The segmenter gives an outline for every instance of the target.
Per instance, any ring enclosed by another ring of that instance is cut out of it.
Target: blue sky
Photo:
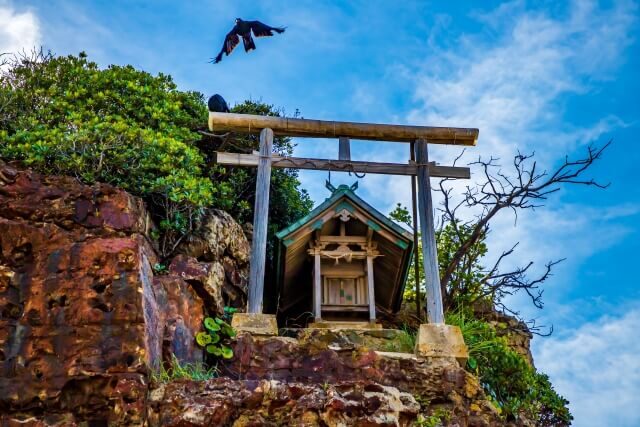
[[[524,314],[556,328],[552,337],[534,339],[536,362],[570,401],[578,426],[639,426],[640,346],[636,330],[640,317],[640,295],[636,257],[639,252],[640,193],[636,171],[640,153],[637,135],[640,130],[640,10],[637,2],[553,1],[474,2],[308,1],[187,1],[124,1],[0,0],[0,52],[42,45],[58,54],[85,52],[100,64],[131,64],[151,72],[170,73],[181,88],[221,94],[232,104],[248,98],[260,99],[309,118],[472,127],[480,128],[478,146],[467,151],[464,161],[491,154],[504,160],[505,169],[515,151],[535,151],[540,164],[550,169],[567,155],[578,157],[589,143],[615,142],[591,174],[612,185],[606,190],[568,186],[549,200],[546,207],[520,215],[515,227],[513,215],[505,214],[495,220],[490,241],[493,256],[520,240],[514,262],[534,261],[539,269],[547,260],[567,257],[545,286],[545,310],[537,311],[522,297],[512,301]],[[257,40],[257,50],[247,55],[240,48],[216,66],[206,62],[216,54],[235,17],[260,19],[269,24],[288,26],[285,35]],[[398,202],[409,203],[410,193],[407,178],[368,175],[360,181],[359,194],[386,213]],[[408,149],[404,144],[356,142],[352,147],[353,159],[405,162]],[[337,157],[337,141],[303,140],[295,151],[300,156]],[[302,181],[317,202],[328,196],[323,184],[327,173],[303,172]],[[459,152],[452,147],[434,147],[431,158],[447,165]],[[351,183],[356,178],[332,174],[335,183]]]

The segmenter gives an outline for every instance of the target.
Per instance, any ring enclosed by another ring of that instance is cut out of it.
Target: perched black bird
[[[236,23],[230,32],[226,35],[224,43],[220,52],[214,59],[212,63],[217,63],[221,61],[223,54],[229,55],[239,43],[241,36],[243,40],[245,51],[247,52],[256,48],[255,44],[252,37],[251,32],[257,37],[273,36],[273,31],[280,33],[284,32],[285,28],[269,26],[258,21],[244,21],[237,17]]]
[[[222,96],[217,93],[209,98],[208,103],[208,108],[210,112],[222,112],[226,113],[231,112],[226,102]]]

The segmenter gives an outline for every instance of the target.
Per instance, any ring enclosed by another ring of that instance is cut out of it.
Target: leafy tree
[[[208,136],[203,136],[202,128],[207,121],[207,111],[202,93],[179,91],[170,76],[162,74],[155,76],[128,66],[110,66],[102,70],[85,55],[58,57],[39,51],[31,55],[13,58],[0,72],[0,158],[16,160],[43,173],[72,175],[86,183],[103,182],[113,184],[145,199],[160,229],[159,241],[162,255],[169,256],[183,237],[191,231],[206,207],[225,209],[241,222],[252,221],[256,171],[243,168],[225,168],[207,162],[216,147]],[[307,213],[312,205],[308,194],[301,189],[296,170],[274,170],[272,176],[270,212],[271,233]],[[224,149],[246,151],[258,148],[256,136],[234,135],[223,141],[230,144]],[[235,107],[233,111],[256,114],[279,115],[279,111],[264,103],[248,101]],[[276,138],[274,145],[278,154],[290,154],[294,146],[289,138]]]
[[[445,305],[445,311],[457,311],[471,307],[479,300],[491,301],[485,294],[483,283],[486,272],[480,261],[487,252],[487,247],[485,242],[486,234],[471,246],[453,272],[452,278],[445,289],[443,300],[449,303]],[[463,238],[472,232],[471,227],[465,224],[458,224],[458,232],[456,232],[451,224],[446,224],[436,231],[436,240],[438,255],[438,263],[441,275],[450,263]],[[406,303],[416,304],[415,275],[415,264],[411,263],[405,287],[404,299]],[[407,208],[398,203],[396,207],[389,215],[394,220],[412,228],[412,218]],[[420,292],[421,298],[425,297],[424,271],[420,267],[418,281],[421,285]],[[419,266],[422,267],[422,241],[418,238],[418,250],[413,253],[418,256]]]
[[[310,212],[314,204],[305,189],[300,189],[299,172],[295,169],[272,169],[270,189],[268,243],[267,253],[268,259],[272,261],[276,232],[284,228]],[[233,216],[241,222],[252,222],[257,170],[253,168],[239,167],[212,167],[211,178],[213,182],[226,182],[228,186],[228,193],[234,196],[228,198],[224,207]],[[231,135],[223,139],[215,138],[209,142],[230,152],[251,152],[259,148],[259,135]],[[280,116],[284,113],[271,105],[257,101],[248,100],[231,108],[232,113],[239,113],[272,116]],[[275,136],[273,143],[274,154],[285,156],[289,156],[293,154],[294,145],[291,138]]]

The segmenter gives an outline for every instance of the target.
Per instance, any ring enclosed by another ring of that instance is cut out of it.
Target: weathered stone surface
[[[156,365],[160,355],[159,313],[152,289],[152,276],[149,258],[154,254],[142,237],[98,237],[76,242],[71,234],[52,224],[35,225],[0,218],[0,263],[5,274],[0,293],[0,412],[44,411],[48,413],[70,412],[76,416],[110,414],[108,420],[114,417],[117,400],[104,385],[109,383],[113,393],[119,394],[120,377],[144,385],[148,366]],[[74,395],[103,396],[87,402]],[[132,406],[144,409],[143,402]],[[144,400],[144,392],[135,394]],[[99,400],[104,407],[93,403]],[[142,419],[143,413],[134,416]]]
[[[175,354],[181,362],[199,362],[203,352],[195,345],[193,337],[202,327],[205,304],[189,282],[173,274],[154,277],[152,267],[158,260],[147,236],[153,227],[142,201],[109,185],[86,186],[69,177],[46,177],[28,170],[20,170],[0,161],[0,411],[0,425],[86,425],[87,421],[94,424],[131,425],[141,424],[145,421],[149,371]],[[241,301],[244,271],[233,271],[239,265],[246,269],[247,260],[242,243],[220,240],[215,254],[223,258],[205,264],[205,271],[214,270],[220,288],[228,283],[230,293]],[[236,238],[227,231],[232,228],[227,217],[220,228],[227,229],[226,239]]]
[[[221,264],[217,262],[200,262],[195,258],[183,255],[177,255],[172,261],[169,267],[169,274],[180,278],[189,282],[203,299],[210,313],[222,313],[226,303],[223,290],[225,283],[225,273]]]
[[[253,313],[244,313],[238,312],[233,315],[231,326],[239,332],[248,332],[255,336],[273,336],[278,335],[278,329],[276,316],[271,314]]]
[[[235,357],[226,367],[224,373],[244,380],[261,380],[265,379],[298,382],[308,384],[332,384],[344,381],[359,381],[364,379],[412,394],[428,408],[434,405],[446,409],[459,426],[478,426],[499,425],[499,417],[495,410],[487,401],[477,379],[463,369],[453,360],[445,358],[422,358],[401,353],[380,353],[360,347],[352,350],[334,350],[314,341],[301,343],[293,339],[279,337],[255,339],[250,334],[240,334],[234,349]]]
[[[249,268],[249,257],[250,247],[241,226],[234,221],[226,212],[218,210],[209,210],[193,234],[186,238],[177,250],[179,254],[172,261],[169,268],[169,273],[181,277],[197,289],[200,296],[205,300],[208,310],[211,314],[221,314],[224,306],[229,306],[242,309],[246,306]]]
[[[205,314],[203,301],[189,284],[179,277],[173,276],[156,276],[153,282],[155,296],[158,306],[161,323],[164,327],[162,333],[162,360],[167,363],[174,356],[183,363],[197,363],[203,361],[203,350],[195,343],[195,334],[201,330]]]
[[[426,357],[441,357],[454,358],[463,366],[467,363],[468,353],[460,328],[456,326],[443,324],[433,324],[421,324],[416,338],[416,354]]]
[[[4,425],[69,425],[89,421],[135,425],[144,422],[148,368],[160,361],[162,321],[153,290],[152,263],[156,262],[156,256],[145,236],[151,227],[148,215],[141,201],[108,185],[86,186],[69,177],[45,177],[0,163],[0,411]]]
[[[0,161],[0,217],[11,219],[21,219],[31,222],[45,222],[54,224],[65,230],[75,230],[84,235],[126,235],[136,233],[147,235],[153,227],[152,221],[141,200],[125,192],[107,184],[96,184],[92,186],[82,185],[75,178],[62,176],[45,176],[26,170],[19,170],[10,165]]]
[[[285,426],[407,426],[416,419],[420,406],[410,394],[400,392],[396,388],[381,386],[370,381],[342,382],[338,384],[307,384],[264,380],[260,381],[236,381],[220,378],[200,383],[185,381],[175,382],[161,387],[151,392],[149,406],[149,425],[154,426]]]
[[[302,343],[307,343],[312,346],[344,350],[352,350],[358,347],[365,347],[371,350],[393,352],[400,352],[413,353],[414,349],[412,345],[406,339],[406,334],[403,330],[393,329],[336,329],[338,330],[320,328],[316,329],[292,328],[289,328],[280,330],[280,335],[289,336],[297,339]]]
[[[241,264],[246,264],[249,262],[250,248],[241,226],[227,213],[220,210],[214,209],[208,211],[195,233],[187,238],[178,248],[178,252],[205,261],[220,261],[223,257],[226,254]]]

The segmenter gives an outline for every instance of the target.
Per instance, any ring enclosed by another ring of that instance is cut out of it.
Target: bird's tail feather
[[[275,27],[273,28],[272,29],[272,30],[278,32],[276,33],[281,33],[285,32],[286,28],[287,27]]]
[[[254,41],[252,37],[250,35],[246,37],[243,37],[245,52],[248,52],[257,48]]]

